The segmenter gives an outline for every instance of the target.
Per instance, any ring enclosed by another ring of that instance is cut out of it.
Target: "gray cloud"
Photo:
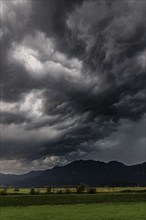
[[[142,154],[144,141],[135,127],[137,124],[141,132],[143,128],[142,122],[145,109],[145,57],[146,53],[145,44],[144,1],[95,1],[55,1],[25,1],[21,4],[15,1],[11,3],[3,1],[3,6],[1,38],[2,52],[1,62],[2,66],[1,77],[1,122],[2,126],[1,155],[1,160],[8,164],[15,163],[17,172],[24,163],[28,171],[26,163],[30,164],[31,169],[44,169],[59,164],[64,164],[70,161],[81,158],[88,159],[90,158],[104,160],[117,159],[127,163],[139,162],[144,160]],[[128,154],[133,151],[133,160],[121,155],[123,147]],[[132,141],[134,132],[137,132],[136,141]],[[136,147],[140,142],[139,154]],[[11,6],[12,14],[8,15]],[[130,123],[130,129],[126,127]],[[119,140],[115,143],[115,137]],[[6,167],[5,172],[10,169]]]

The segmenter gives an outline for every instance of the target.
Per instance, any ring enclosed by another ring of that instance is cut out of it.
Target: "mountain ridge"
[[[101,161],[87,160],[77,160],[79,161],[74,161],[66,165],[62,166],[57,166],[51,169],[42,170],[35,171],[31,171],[27,173],[18,175],[14,174],[6,174],[0,173],[0,185],[7,185],[23,187],[39,187],[53,185],[57,186],[74,185],[84,184],[92,186],[111,186],[118,185],[116,186],[122,185],[126,186],[133,185],[137,185],[142,186],[146,185],[146,162],[138,164],[132,165],[126,165],[118,161],[111,161],[106,163]]]

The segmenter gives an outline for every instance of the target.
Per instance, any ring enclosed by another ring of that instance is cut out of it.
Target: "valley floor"
[[[97,204],[85,204],[63,205],[44,205],[36,206],[14,207],[1,207],[1,209],[0,216],[2,220],[57,220],[142,220],[146,219],[146,203],[144,202],[135,203],[137,202],[133,203],[119,203]]]

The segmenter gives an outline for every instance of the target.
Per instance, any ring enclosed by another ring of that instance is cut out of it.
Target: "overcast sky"
[[[0,160],[1,172],[10,173],[24,173],[31,170],[46,169],[65,164],[75,160],[84,159],[91,159],[104,161],[117,160],[130,165],[145,161],[145,122],[144,118],[145,108],[145,72],[146,68],[145,21],[145,0],[134,1],[130,0],[47,0],[1,0],[1,27],[0,31],[1,49],[1,131],[1,155]]]

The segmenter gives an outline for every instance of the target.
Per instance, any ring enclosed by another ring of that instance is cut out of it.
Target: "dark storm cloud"
[[[25,90],[25,86],[24,84],[24,88],[21,83],[27,81],[25,73],[23,69],[21,69],[18,65],[17,67],[13,66],[9,63],[7,58],[8,56],[11,45],[14,41],[21,41],[25,34],[32,31],[31,24],[29,21],[30,15],[31,3],[32,2],[27,0],[21,1],[17,1],[13,0],[15,1],[2,1],[1,4],[1,28],[0,47],[1,51],[0,55],[1,69],[0,73],[1,85],[1,99],[8,100],[10,101],[17,100],[21,94]],[[25,74],[21,74],[19,73],[24,73]]]
[[[90,74],[98,74],[100,81],[99,90],[95,96],[89,94],[87,98],[81,100],[80,108],[83,104],[83,109],[87,109],[99,114],[107,116],[111,118],[119,119],[125,117],[132,119],[136,118],[144,112],[144,108],[145,102],[144,97],[140,98],[139,105],[140,109],[133,112],[133,109],[138,102],[138,98],[135,98],[135,94],[144,89],[145,83],[145,68],[141,68],[138,62],[138,57],[145,47],[145,26],[144,15],[145,9],[143,0],[138,3],[127,1],[122,2],[118,1],[112,1],[110,5],[106,4],[106,1],[87,1],[70,16],[67,22],[72,31],[77,32],[77,37],[83,40],[87,45],[86,50],[87,52],[84,57],[85,68],[90,68]],[[128,104],[123,106],[124,112],[117,107],[121,99],[126,99],[130,95],[131,97]],[[129,27],[130,24],[133,27]],[[118,4],[120,4],[120,8]]]
[[[32,4],[32,8],[34,12],[32,18],[34,22],[34,26],[35,28],[44,32],[49,36],[53,36],[56,40],[57,42],[57,46],[59,50],[64,52],[68,54],[68,56],[77,56],[81,55],[84,51],[84,43],[75,37],[67,27],[66,24],[66,19],[69,13],[71,13],[74,9],[76,7],[82,4],[83,0],[73,0],[67,1],[69,0],[64,0],[58,1],[60,0],[56,0],[54,1],[33,1]]]
[[[15,114],[10,113],[2,112],[1,115],[1,123],[4,124],[13,124],[11,123],[19,124],[24,123],[22,122],[26,121],[25,115],[24,117],[22,114],[17,114],[19,113]]]
[[[51,0],[47,1],[24,1],[23,5],[17,3],[4,3],[6,12],[2,16],[3,21],[1,37],[2,45],[1,61],[2,67],[1,88],[2,112],[1,116],[2,132],[2,159],[11,160],[15,157],[16,161],[21,158],[25,161],[31,162],[36,160],[36,167],[40,168],[44,160],[53,156],[52,164],[63,164],[69,161],[80,158],[85,158],[89,155],[94,158],[93,154],[99,153],[102,156],[102,145],[106,146],[106,139],[111,137],[113,144],[112,133],[117,132],[123,124],[123,120],[129,120],[125,123],[135,123],[142,118],[145,111],[145,58],[146,54],[145,41],[145,23],[144,19],[145,9],[144,1],[122,1],[117,0],[111,1],[84,1]],[[6,16],[10,6],[12,8],[13,16]],[[43,167],[47,168],[47,161]],[[106,159],[103,152],[103,160]],[[104,144],[99,142],[103,140]]]

